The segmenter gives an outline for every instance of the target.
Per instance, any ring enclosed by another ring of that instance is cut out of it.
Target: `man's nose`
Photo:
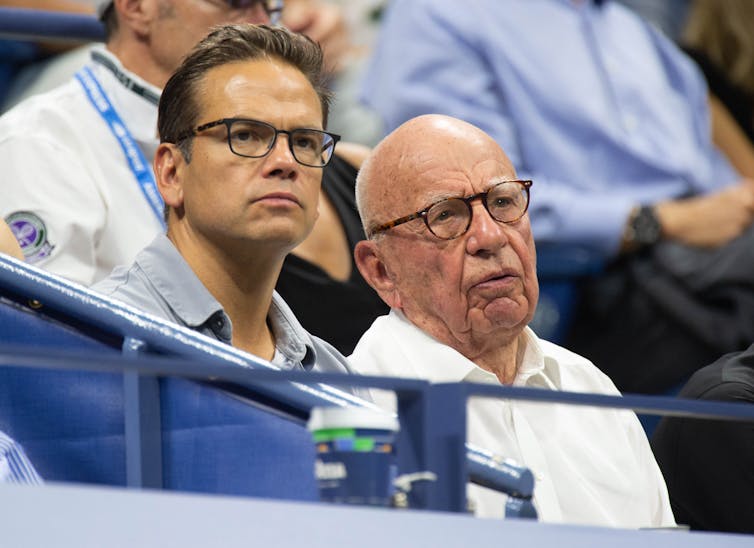
[[[272,149],[265,158],[265,167],[266,175],[284,178],[294,178],[298,169],[298,163],[293,155],[289,145],[289,136],[283,133],[279,133]]]
[[[472,203],[472,216],[471,223],[468,230],[466,244],[468,254],[476,255],[482,253],[493,253],[508,244],[508,237],[506,231],[506,227],[501,223],[492,218],[488,211],[480,201],[476,201]]]

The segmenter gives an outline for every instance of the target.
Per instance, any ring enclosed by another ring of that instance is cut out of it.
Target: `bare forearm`
[[[725,106],[714,96],[709,95],[709,101],[712,125],[712,136],[714,144],[721,150],[739,173],[744,177],[754,178],[754,147]]]

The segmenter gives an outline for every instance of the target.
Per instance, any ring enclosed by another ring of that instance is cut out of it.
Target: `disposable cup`
[[[394,492],[393,484],[396,474],[395,442],[399,426],[398,420],[390,414],[365,408],[353,407],[314,407],[307,426],[311,432],[316,448],[315,475],[319,484],[320,500],[327,502],[376,506],[389,506]]]

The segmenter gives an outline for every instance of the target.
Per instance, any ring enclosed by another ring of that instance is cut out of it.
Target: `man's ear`
[[[169,143],[161,143],[156,150],[153,165],[157,187],[166,205],[173,209],[178,210],[182,208],[184,196],[183,181],[183,175],[185,172],[186,161],[182,153],[176,145]]]
[[[354,250],[354,256],[356,264],[362,276],[367,282],[378,294],[386,304],[392,308],[401,309],[402,305],[401,301],[393,275],[386,266],[379,249],[376,243],[372,240],[364,240],[358,242]]]
[[[117,11],[119,24],[126,26],[139,36],[148,36],[151,21],[155,16],[159,4],[154,0],[114,0],[114,7]]]

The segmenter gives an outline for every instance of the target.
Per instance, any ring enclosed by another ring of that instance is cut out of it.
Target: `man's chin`
[[[524,303],[518,302],[508,298],[501,298],[493,301],[484,308],[483,315],[493,329],[511,329],[518,328],[523,329],[526,325],[531,317],[528,306]]]

